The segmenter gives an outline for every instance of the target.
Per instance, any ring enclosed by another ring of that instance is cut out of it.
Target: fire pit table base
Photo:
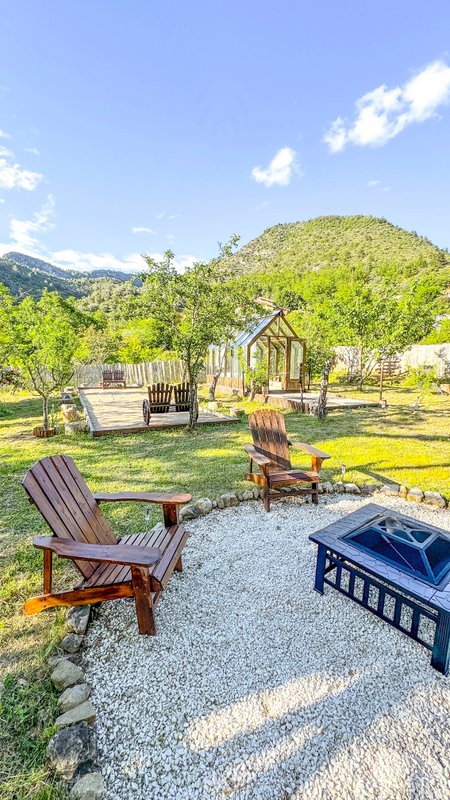
[[[431,665],[446,676],[449,672],[450,660],[450,578],[438,587],[431,585],[402,569],[354,546],[349,534],[369,523],[380,514],[393,516],[390,510],[371,503],[310,537],[318,546],[314,589],[321,594],[327,584],[430,650],[432,654]],[[447,537],[450,549],[450,536],[444,532],[430,526],[425,526],[432,534]],[[408,523],[417,522],[408,517],[397,515],[398,519]]]

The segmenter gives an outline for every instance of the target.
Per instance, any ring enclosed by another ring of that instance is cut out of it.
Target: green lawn
[[[41,556],[29,545],[33,536],[47,532],[45,526],[28,502],[19,482],[33,462],[46,455],[62,452],[72,455],[93,490],[147,489],[188,490],[195,496],[217,497],[222,491],[249,487],[243,479],[247,461],[241,446],[249,440],[246,419],[236,424],[200,427],[191,434],[182,429],[93,439],[84,436],[69,438],[61,435],[49,440],[34,439],[29,431],[39,422],[40,402],[24,394],[8,395],[0,395],[3,404],[0,419],[0,553],[2,568],[0,595],[0,669],[3,682],[0,729],[0,797],[9,800],[45,800],[65,797],[64,791],[46,772],[44,755],[54,713],[55,699],[43,661],[63,629],[64,611],[53,611],[29,618],[24,617],[21,610],[23,601],[41,588]],[[346,480],[358,483],[392,481],[439,491],[450,500],[450,398],[432,395],[426,398],[420,411],[411,408],[416,394],[397,389],[387,390],[388,408],[332,412],[323,424],[313,417],[286,413],[287,430],[298,439],[317,445],[330,452],[332,457],[323,473],[323,479],[339,479],[342,463],[347,464]],[[105,508],[116,531],[121,534],[143,529],[145,508],[141,505],[121,504]],[[56,581],[62,582],[72,568],[62,561],[56,571]],[[304,463],[300,454],[294,453],[294,464]],[[377,399],[369,390],[363,394],[368,399]],[[331,391],[347,392],[346,388],[334,386]],[[250,404],[242,403],[246,411],[252,410]]]

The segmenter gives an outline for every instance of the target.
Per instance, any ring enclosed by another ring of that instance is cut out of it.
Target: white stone
[[[208,514],[212,509],[212,501],[208,498],[201,498],[195,502],[194,506],[198,513],[202,515]]]
[[[86,428],[86,423],[82,420],[78,421],[68,422],[64,424],[64,430],[65,434],[70,436],[85,432]]]
[[[432,491],[424,491],[424,502],[430,505],[436,506],[440,508],[445,508],[447,504],[445,499],[440,493]]]
[[[51,675],[51,680],[53,684],[58,691],[62,691],[68,687],[81,682],[84,680],[84,673],[78,666],[67,659],[62,658],[56,665]]]
[[[345,483],[344,486],[345,493],[350,494],[360,494],[361,492],[359,487],[354,483]]]
[[[100,772],[91,772],[83,776],[75,783],[70,792],[70,796],[71,800],[101,800],[104,793],[104,781]]]
[[[91,693],[91,688],[86,682],[69,687],[62,693],[58,699],[58,706],[60,713],[64,713],[86,701]]]
[[[408,490],[407,497],[407,499],[414,502],[420,503],[424,500],[424,495],[421,489],[417,487],[413,487]]]
[[[96,712],[91,702],[88,700],[78,705],[73,707],[56,718],[54,724],[56,728],[66,727],[81,722],[93,722],[96,717]]]

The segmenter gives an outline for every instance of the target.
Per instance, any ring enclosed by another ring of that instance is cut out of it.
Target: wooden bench
[[[143,416],[145,424],[149,425],[152,414],[158,413],[159,414],[169,412],[172,392],[172,388],[171,384],[160,383],[147,386],[148,398],[143,401]]]
[[[175,408],[176,412],[189,411],[190,405],[190,394],[191,388],[189,383],[183,382],[173,387],[174,392],[175,404]]]
[[[123,370],[113,370],[109,371],[104,371],[102,374],[102,388],[104,389],[113,386],[116,388],[126,388],[126,383]]]
[[[27,473],[23,481],[24,489],[52,531],[53,536],[34,538],[33,545],[44,550],[43,594],[26,601],[24,608],[25,614],[35,614],[46,608],[64,605],[82,605],[125,597],[134,597],[140,634],[156,634],[154,610],[174,570],[182,570],[181,554],[189,535],[179,522],[179,506],[191,500],[191,494],[157,493],[145,492],[91,493],[72,459],[64,454],[41,459]],[[148,532],[128,535],[118,540],[98,505],[103,502],[127,502],[131,501],[162,505],[164,521]],[[52,592],[52,554],[71,560],[81,575],[81,581],[70,591]]]
[[[310,445],[301,442],[291,441],[287,438],[284,416],[281,412],[264,409],[249,415],[249,425],[253,439],[253,445],[249,444],[243,446],[250,459],[250,471],[245,475],[246,479],[263,487],[263,501],[265,510],[270,512],[270,502],[302,494],[310,494],[313,503],[318,504],[318,485],[320,477],[319,472],[323,460],[330,458],[330,455]],[[311,455],[312,466],[310,470],[304,470],[292,467],[289,450],[290,447],[296,447]],[[310,484],[307,488],[296,487],[289,491],[289,487],[296,484]],[[259,467],[260,473],[253,473],[253,461]]]

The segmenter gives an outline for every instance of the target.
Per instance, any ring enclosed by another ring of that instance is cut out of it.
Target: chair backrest
[[[189,410],[190,396],[190,390],[191,388],[189,383],[184,382],[174,386],[174,393],[176,409],[177,411],[184,410]]]
[[[114,370],[112,374],[113,378],[112,377],[113,381],[124,381],[124,371],[122,370]]]
[[[167,413],[169,409],[172,391],[172,386],[169,384],[160,383],[147,386],[148,392],[149,403],[152,411],[156,413]]]
[[[104,371],[102,374],[103,381],[112,381],[113,379],[113,375],[112,371]]]
[[[286,432],[284,416],[281,412],[263,409],[250,414],[248,418],[255,448],[260,452],[275,461],[276,463],[285,468],[291,468],[288,440]]]
[[[27,473],[22,484],[28,495],[43,517],[55,536],[84,543],[99,544],[117,544],[117,539],[72,459],[64,455],[56,455],[39,460]],[[89,577],[98,565],[97,561],[75,561],[77,567],[85,577]]]

